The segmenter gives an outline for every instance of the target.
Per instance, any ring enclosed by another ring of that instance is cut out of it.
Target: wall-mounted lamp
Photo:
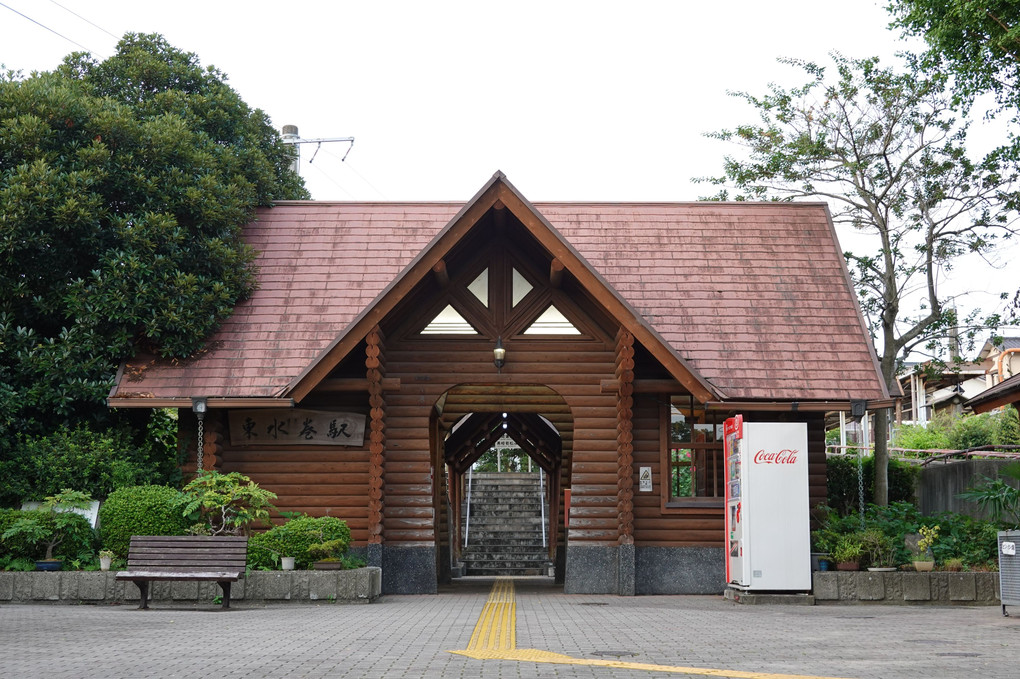
[[[198,432],[197,445],[196,468],[199,473],[203,469],[204,437],[204,419],[207,409],[207,397],[192,397],[192,409],[195,414],[198,421],[197,434]]]
[[[498,337],[496,344],[493,350],[494,362],[495,367],[500,371],[505,364],[506,350],[502,345],[501,337]]]

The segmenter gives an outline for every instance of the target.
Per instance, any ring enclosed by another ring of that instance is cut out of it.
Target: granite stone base
[[[381,555],[383,576],[382,589],[383,594],[437,594],[436,550],[434,546],[398,547],[383,544]]]
[[[616,546],[590,546],[568,545],[566,549],[566,569],[564,587],[564,592],[568,594],[617,594],[619,586],[619,560]]]
[[[999,605],[999,572],[847,572],[817,571],[813,574],[813,593],[817,603],[929,604],[940,605]]]
[[[663,594],[720,594],[726,589],[725,576],[725,554],[723,548],[673,547],[637,547],[635,557],[635,572],[636,594],[642,595]]]
[[[608,594],[631,595],[676,594],[720,594],[725,588],[724,550],[720,548],[686,548],[618,546],[585,546],[569,545],[566,551],[566,572],[564,591],[569,594]]]
[[[370,603],[380,596],[382,585],[382,572],[377,566],[345,571],[254,571],[231,586],[231,601],[243,602],[324,601],[339,603]],[[114,571],[61,571],[57,572],[0,572],[0,602],[9,603],[133,603],[139,601],[139,590],[133,582],[116,580]],[[214,598],[223,595],[216,582],[167,581],[150,583],[150,599],[155,605],[177,602],[213,605]]]

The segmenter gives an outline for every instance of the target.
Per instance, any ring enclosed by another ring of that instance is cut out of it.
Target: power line
[[[120,37],[114,34],[64,6],[54,0],[50,0],[51,3],[66,11],[85,22],[116,39]]]
[[[39,26],[65,40],[77,46],[90,53],[94,51],[87,47],[65,36],[53,29],[9,6],[2,2],[0,2],[0,6],[5,8]]]

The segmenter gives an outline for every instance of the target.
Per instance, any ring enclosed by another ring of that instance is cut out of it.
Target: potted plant
[[[938,537],[940,527],[937,525],[933,527],[923,526],[919,529],[920,537],[916,543],[915,557],[913,563],[915,570],[921,572],[933,571],[935,563],[934,559],[931,555],[931,549]]]
[[[837,570],[848,571],[854,571],[859,570],[859,564],[861,556],[863,552],[863,545],[859,536],[854,533],[841,535],[831,549],[831,556],[837,565]]]
[[[80,526],[84,518],[72,510],[77,509],[87,509],[93,501],[88,493],[65,489],[55,495],[46,497],[44,502],[37,515],[28,517],[23,516],[14,521],[2,535],[0,539],[7,540],[14,537],[20,537],[33,546],[45,545],[45,557],[35,562],[37,570],[55,571],[62,569],[63,563],[61,559],[54,558],[54,549],[63,542],[71,531]]]
[[[896,571],[895,545],[892,539],[877,528],[870,528],[860,533],[863,555],[870,571]]]
[[[295,570],[295,557],[291,556],[280,556],[281,570]]]
[[[109,571],[111,566],[112,560],[114,556],[114,552],[110,550],[100,550],[99,555],[100,565],[101,571]]]
[[[310,545],[307,550],[310,556],[317,560],[313,563],[313,568],[317,570],[340,570],[344,568],[343,556],[346,551],[348,545],[346,540],[341,539],[336,539]]]

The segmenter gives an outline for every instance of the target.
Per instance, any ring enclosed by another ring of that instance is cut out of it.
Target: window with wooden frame
[[[723,421],[714,413],[709,413],[688,394],[663,399],[660,411],[660,441],[662,453],[661,466],[662,473],[661,486],[663,508],[723,506],[725,497],[725,477],[723,451]]]

